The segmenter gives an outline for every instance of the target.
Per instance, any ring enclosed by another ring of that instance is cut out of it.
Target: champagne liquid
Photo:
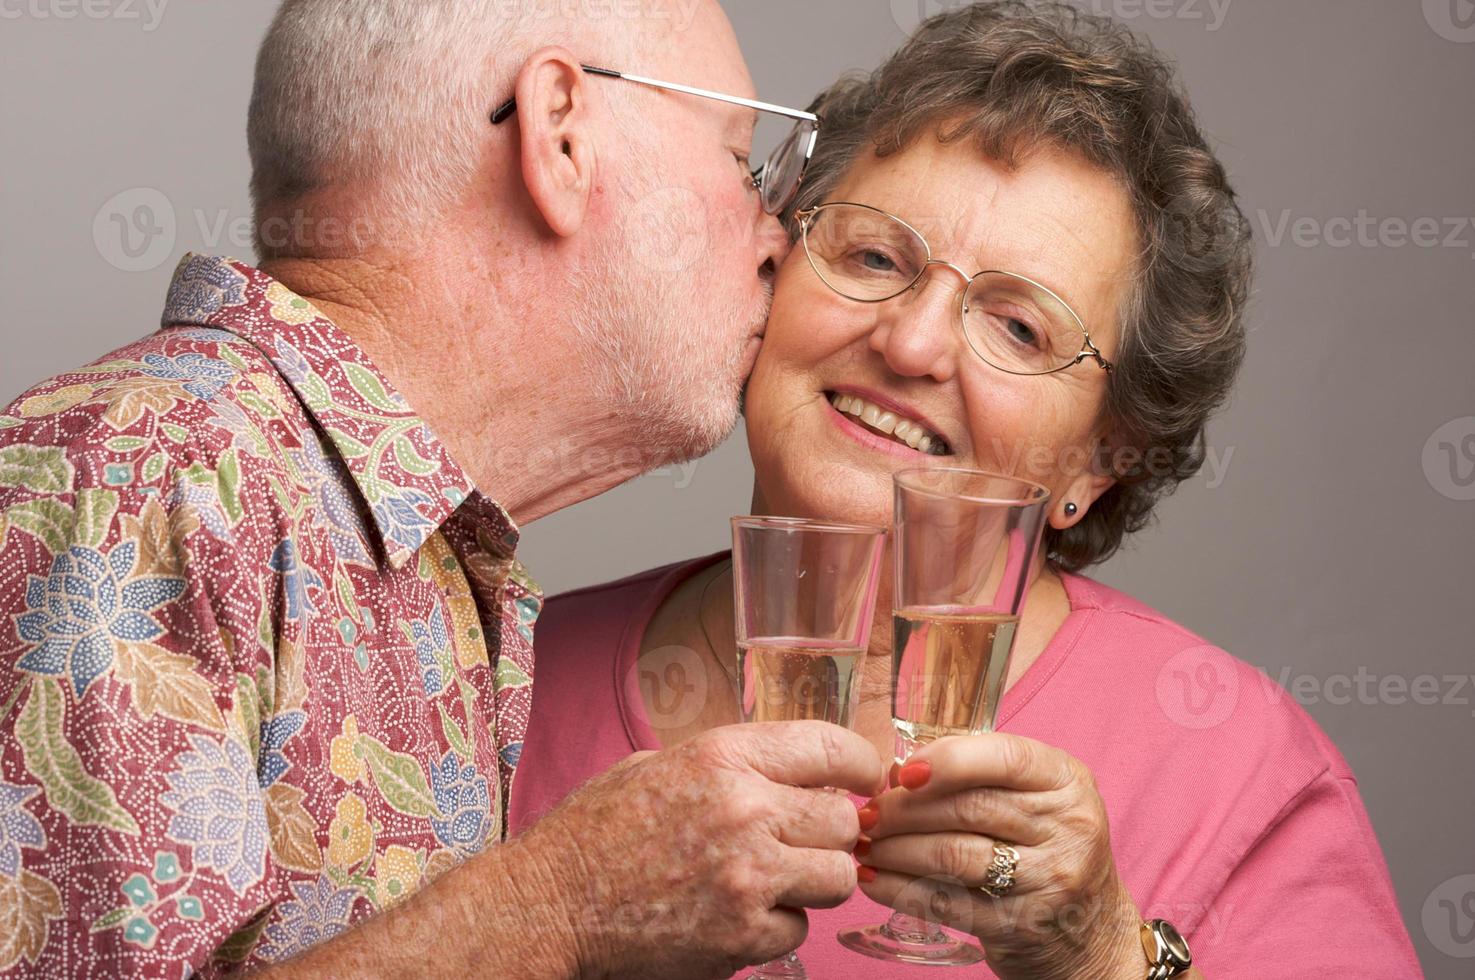
[[[898,735],[898,762],[919,745],[941,737],[993,730],[1019,616],[996,614],[966,614],[934,609],[903,609],[893,616],[893,719]]]
[[[813,640],[798,640],[790,638],[762,638],[739,644],[740,709],[744,721],[822,720],[849,727],[857,691],[853,684],[864,650],[838,644],[822,645]]]

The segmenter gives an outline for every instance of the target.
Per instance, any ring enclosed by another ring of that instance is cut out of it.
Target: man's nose
[[[777,217],[768,214],[760,209],[760,218],[756,236],[758,268],[761,276],[771,281],[788,256],[793,247],[787,231]]]
[[[943,268],[934,266],[908,291],[881,304],[870,339],[870,347],[881,355],[893,372],[906,377],[930,377],[939,382],[949,381],[956,372],[958,345],[958,307],[961,284]]]

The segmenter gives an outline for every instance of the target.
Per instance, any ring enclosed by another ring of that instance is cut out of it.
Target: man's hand
[[[808,925],[801,907],[834,907],[855,891],[856,875],[850,853],[860,834],[857,810],[845,797],[821,787],[837,787],[869,796],[884,788],[884,767],[871,745],[852,732],[822,722],[789,722],[717,728],[664,752],[643,754],[592,780],[526,833],[465,862],[404,903],[262,975],[268,977],[361,977],[515,976],[521,978],[727,976],[745,965],[763,962],[800,945]]]
[[[807,933],[803,907],[834,907],[847,899],[857,886],[851,851],[860,834],[856,809],[844,795],[823,788],[832,786],[868,796],[884,786],[884,767],[871,745],[853,733],[821,721],[735,725],[713,730],[666,751],[636,757],[591,781],[511,845],[558,879],[547,883],[562,896],[559,913],[576,939],[578,970],[582,975],[664,977],[727,976],[743,966],[763,962],[799,946]]]

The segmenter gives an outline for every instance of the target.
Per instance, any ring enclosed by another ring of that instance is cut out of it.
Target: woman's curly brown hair
[[[1110,558],[1126,535],[1147,525],[1157,500],[1199,471],[1205,461],[1207,420],[1226,400],[1245,354],[1243,315],[1251,277],[1250,228],[1221,165],[1209,148],[1171,65],[1144,40],[1108,18],[1090,15],[1065,3],[978,2],[931,18],[880,69],[866,77],[847,77],[822,94],[813,107],[825,120],[806,181],[788,215],[791,232],[796,230],[792,212],[823,202],[868,147],[883,157],[901,151],[929,129],[945,143],[971,137],[988,158],[1010,166],[1035,145],[1071,150],[1115,176],[1131,196],[1141,249],[1105,403],[1111,435],[1105,456],[1118,461],[1134,449],[1140,461],[1115,466],[1119,480],[1070,529],[1046,531],[1046,548],[1059,565],[1075,571]]]

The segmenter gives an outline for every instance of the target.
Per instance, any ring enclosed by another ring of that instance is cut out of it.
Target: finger
[[[859,835],[859,822],[855,805],[844,795],[826,790],[802,789],[780,785],[772,787],[778,796],[778,814],[775,830],[779,840],[790,847],[851,851]]]
[[[807,916],[802,908],[780,906],[771,910],[761,921],[757,934],[751,937],[741,965],[749,966],[767,962],[786,955],[801,946],[807,936],[808,926]]]
[[[832,908],[844,903],[854,892],[856,885],[856,865],[849,852],[815,849],[791,849],[786,856],[783,868],[773,878],[777,905],[806,908]]]
[[[800,787],[837,787],[862,795],[870,795],[880,790],[884,782],[884,767],[873,746],[858,734],[830,723],[815,721],[753,723],[730,727],[737,731],[731,737],[742,762],[774,781]]]
[[[918,749],[900,769],[899,783],[922,795],[944,794],[971,787],[990,786],[1033,792],[1045,792],[1066,788],[1076,779],[1079,764],[1066,752],[1043,742],[1009,733],[993,732],[976,735],[957,736],[940,739]]]
[[[873,880],[859,880],[859,889],[870,899],[900,912],[976,936],[990,912],[982,903],[986,897],[956,881],[951,881],[941,876],[918,877],[885,870],[876,870]]]
[[[1012,844],[1039,845],[1049,838],[1057,802],[1048,794],[985,787],[954,792],[944,796],[927,796],[905,789],[890,790],[869,802],[859,815],[862,832],[875,840],[903,835],[960,832],[985,835]]]
[[[939,875],[969,887],[979,887],[988,880],[988,872],[994,860],[994,840],[978,834],[956,833],[933,833],[929,834],[913,834],[872,841],[861,862],[866,866],[916,877]],[[1017,878],[1040,855],[1026,848],[1015,848],[1019,852]],[[1023,888],[1023,882],[1019,881],[1015,888]]]

